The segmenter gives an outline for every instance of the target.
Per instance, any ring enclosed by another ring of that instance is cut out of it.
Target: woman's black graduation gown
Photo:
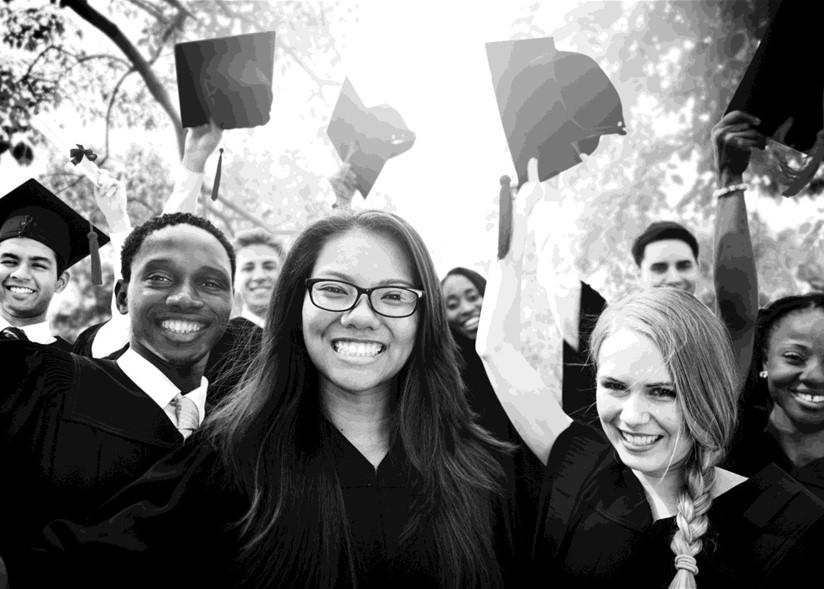
[[[221,458],[211,444],[196,433],[185,446],[157,464],[139,480],[125,489],[105,507],[101,523],[85,527],[64,521],[51,522],[45,533],[45,542],[38,551],[21,587],[45,586],[58,580],[75,587],[238,587],[243,573],[236,560],[240,539],[236,523],[248,508],[248,499],[231,484]],[[324,421],[324,437],[330,442],[330,455],[339,481],[357,566],[358,588],[363,589],[438,588],[438,570],[432,553],[433,539],[426,524],[407,542],[399,541],[416,497],[410,485],[411,466],[400,443],[394,443],[377,469],[332,425]],[[505,499],[491,498],[492,527],[498,563],[508,576],[523,572],[513,565],[512,507]],[[341,562],[338,587],[351,587],[347,566]],[[303,579],[278,578],[276,587],[298,586]],[[520,587],[520,582],[509,582],[510,587]]]
[[[542,492],[539,527],[533,554],[533,571],[539,587],[604,587],[667,588],[675,573],[674,557],[669,545],[676,528],[674,517],[654,521],[641,484],[628,468],[620,462],[602,432],[575,421],[556,441],[551,451]],[[698,573],[696,581],[699,588],[807,587],[821,571],[819,559],[824,542],[824,504],[778,467],[772,465],[714,500],[709,511],[709,530],[703,539],[703,548],[697,557]]]

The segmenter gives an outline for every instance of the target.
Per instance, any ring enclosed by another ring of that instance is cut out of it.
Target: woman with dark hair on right
[[[462,390],[434,265],[418,233],[400,217],[377,210],[319,220],[298,237],[284,262],[267,317],[262,348],[239,388],[216,410],[185,447],[157,465],[110,502],[100,523],[86,528],[64,521],[52,523],[46,532],[48,561],[40,567],[90,586],[158,586],[355,588],[443,587],[448,589],[517,587],[511,501],[502,490],[506,448],[475,424]]]
[[[510,252],[495,264],[490,275],[476,343],[494,388],[523,439],[546,465],[531,572],[542,584],[564,587],[705,588],[800,587],[820,573],[818,558],[824,542],[824,503],[773,464],[748,479],[719,467],[734,433],[739,381],[728,333],[718,318],[696,298],[675,288],[647,289],[608,307],[597,321],[590,346],[596,371],[596,401],[599,429],[571,420],[520,350],[520,286],[528,214],[542,192],[534,159],[529,177],[515,201]]]
[[[824,501],[824,292],[779,298],[760,312],[754,354],[754,366],[758,373],[748,384],[743,418],[751,422],[742,424],[743,435],[730,459],[730,467],[744,474],[749,474],[772,462],[784,469]],[[758,408],[767,405],[766,424],[758,418]]]

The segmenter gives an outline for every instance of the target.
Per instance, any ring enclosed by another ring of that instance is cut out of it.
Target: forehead
[[[330,238],[321,249],[313,270],[315,276],[329,272],[341,274],[365,285],[380,281],[397,279],[410,283],[416,283],[411,261],[396,240],[384,234],[358,229],[354,229]]]
[[[5,254],[11,254],[21,258],[45,258],[56,264],[56,256],[53,250],[39,241],[33,239],[22,237],[16,237],[0,241],[0,255]]]
[[[824,351],[824,310],[817,308],[792,312],[780,319],[772,332],[769,342],[773,345],[782,341],[791,340],[802,342]]]
[[[219,240],[209,232],[201,228],[186,224],[180,224],[164,227],[148,235],[145,239],[136,253],[132,265],[139,265],[159,260],[180,260],[185,261],[185,266],[192,268],[204,265],[208,265],[224,269],[228,274],[231,269],[231,263],[227,252]]]
[[[647,383],[670,382],[671,378],[663,357],[657,346],[647,337],[627,328],[620,328],[604,340],[600,348],[597,360],[599,376],[607,376],[628,382]]]
[[[473,290],[477,291],[476,287],[464,276],[460,274],[453,274],[446,278],[443,283],[444,296],[459,296],[467,291]]]
[[[240,248],[236,250],[236,256],[239,264],[246,261],[269,259],[279,260],[280,256],[274,248],[266,244],[256,243]]]
[[[650,265],[656,263],[667,262],[690,261],[696,261],[692,250],[686,242],[678,239],[667,239],[652,242],[646,245],[642,262],[643,265]]]

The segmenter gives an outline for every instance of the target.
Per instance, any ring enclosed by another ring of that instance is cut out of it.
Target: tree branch
[[[100,163],[102,164],[108,156],[109,152],[110,120],[111,115],[115,101],[121,86],[125,79],[135,71],[133,68],[123,74],[114,87],[108,102],[105,119],[105,142],[104,147],[105,151],[105,155]]]
[[[184,148],[184,135],[180,120],[169,98],[168,94],[147,62],[132,43],[114,23],[90,6],[86,0],[65,0],[65,5],[69,7],[85,20],[109,37],[126,56],[134,68],[142,77],[150,93],[168,115],[172,122],[177,141],[179,153],[182,155]]]

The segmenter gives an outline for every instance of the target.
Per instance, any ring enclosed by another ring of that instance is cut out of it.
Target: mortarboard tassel
[[[218,190],[221,177],[222,158],[223,148],[219,148],[219,157],[216,170],[211,196],[211,201],[216,201],[218,196]]]
[[[504,258],[509,251],[512,231],[512,215],[513,207],[511,185],[511,180],[509,176],[505,175],[500,178],[499,209],[498,255],[499,260]]]
[[[98,286],[102,286],[102,273],[99,252],[99,246],[97,234],[90,220],[89,225],[89,231],[87,235],[89,244],[89,249],[91,260],[91,279],[94,285]]]
[[[799,169],[793,169],[785,160],[780,157],[778,159],[780,170],[783,177],[790,183],[783,195],[787,197],[795,196],[804,186],[806,186],[816,173],[824,157],[824,130],[820,130],[817,135],[816,141],[809,155],[809,161]]]

